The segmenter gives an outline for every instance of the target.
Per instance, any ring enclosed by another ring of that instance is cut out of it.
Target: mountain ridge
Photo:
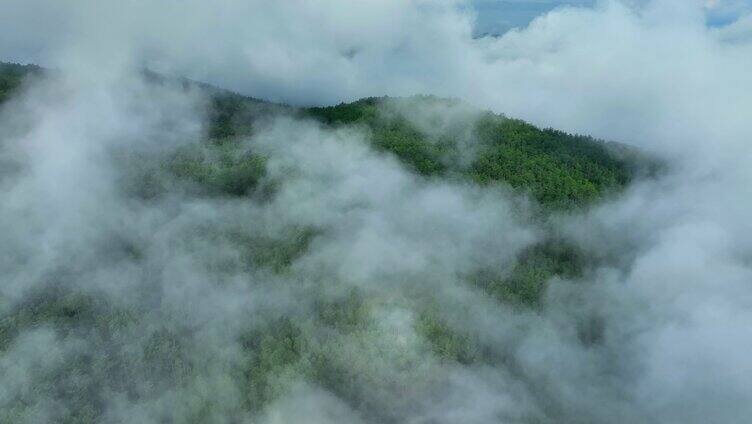
[[[539,201],[548,205],[567,208],[586,204],[610,192],[620,190],[635,178],[656,173],[660,167],[657,162],[630,146],[547,128],[541,129],[524,121],[476,109],[471,118],[478,122],[459,123],[468,127],[461,130],[473,132],[474,143],[483,145],[478,157],[466,170],[447,164],[444,150],[452,150],[451,140],[442,140],[438,143],[430,143],[425,133],[400,116],[383,116],[379,110],[382,105],[401,103],[418,107],[427,106],[472,108],[457,99],[442,99],[428,94],[408,97],[370,97],[329,106],[297,107],[267,101],[182,77],[169,77],[144,68],[142,73],[146,81],[153,83],[177,83],[185,89],[196,88],[209,96],[207,137],[215,142],[251,134],[254,121],[262,116],[286,114],[313,119],[329,126],[360,125],[371,132],[371,142],[376,149],[393,154],[417,173],[427,176],[452,172],[462,174],[481,184],[502,181],[517,189],[526,189]],[[0,103],[7,101],[28,74],[39,75],[47,70],[38,66],[0,62]],[[455,145],[452,154],[461,154]],[[433,116],[434,120],[441,120],[442,116]]]

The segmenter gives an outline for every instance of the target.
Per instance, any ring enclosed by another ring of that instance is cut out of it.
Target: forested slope
[[[531,193],[535,198],[546,206],[573,207],[586,204],[613,190],[617,190],[628,184],[636,174],[648,171],[650,162],[634,153],[632,158],[615,153],[619,146],[586,136],[574,135],[552,129],[540,129],[523,121],[484,111],[465,111],[466,121],[455,122],[442,134],[429,134],[418,127],[398,113],[383,113],[384,106],[402,111],[430,108],[424,124],[428,129],[432,125],[431,120],[441,128],[441,111],[470,108],[459,101],[426,96],[410,98],[371,98],[330,107],[309,108],[306,112],[330,125],[363,125],[372,132],[372,142],[376,148],[391,152],[422,175],[433,176],[456,174],[468,177],[482,184],[502,182]],[[473,148],[474,157],[464,163],[457,160],[463,153],[462,148]],[[461,138],[468,139],[463,143],[456,143]]]
[[[370,132],[370,140],[377,149],[391,153],[421,175],[438,177],[462,175],[482,184],[501,182],[530,193],[545,206],[572,207],[584,205],[626,185],[637,175],[656,171],[657,165],[633,149],[587,136],[570,134],[553,129],[540,129],[526,122],[485,111],[466,112],[466,121],[455,122],[442,134],[433,134],[403,116],[410,108],[428,110],[428,119],[442,120],[441,111],[471,108],[459,101],[426,96],[407,98],[369,98],[327,107],[296,108],[271,103],[183,79],[184,86],[196,86],[210,94],[208,137],[213,144],[221,144],[235,137],[252,134],[253,121],[269,116],[288,114],[312,118],[331,126],[354,125],[364,127]],[[0,102],[7,100],[27,75],[41,73],[42,69],[36,66],[0,62]],[[460,161],[461,150],[471,142],[474,156],[468,161]],[[156,83],[163,83],[168,79],[145,70],[146,77]],[[456,142],[458,138],[473,138],[464,145]]]
[[[199,88],[207,94],[205,140],[186,144],[157,156],[126,150],[115,151],[123,197],[137,205],[168,205],[173,197],[190,197],[190,208],[210,204],[223,211],[248,200],[252,212],[272,203],[284,182],[268,176],[268,157],[242,141],[257,134],[274,117],[316,122],[324,130],[353,128],[379,153],[395,157],[419,183],[439,181],[481,189],[497,185],[501,193],[519,194],[517,207],[534,209],[533,219],[544,235],[521,251],[506,270],[480,266],[458,274],[463,283],[489,294],[494,303],[532,313],[545,307],[540,300],[553,277],[577,279],[590,259],[546,225],[549,215],[584,208],[623,188],[645,173],[654,172],[657,165],[629,148],[537,126],[468,106],[459,101],[425,96],[406,98],[370,98],[330,107],[297,108],[271,103],[183,80],[183,89]],[[289,375],[295,375],[328,389],[372,422],[395,422],[414,405],[400,393],[428,391],[434,383],[433,371],[417,366],[421,361],[412,350],[394,345],[375,318],[385,303],[395,302],[416,314],[415,332],[439,363],[503,366],[522,380],[527,378],[508,353],[495,350],[475,335],[448,324],[440,302],[415,287],[398,296],[374,295],[361,287],[324,275],[303,283],[293,268],[298,260],[332,239],[339,229],[313,223],[282,225],[275,231],[254,227],[230,213],[202,226],[188,226],[173,249],[189,243],[220,244],[237,253],[215,261],[210,250],[206,259],[213,276],[235,273],[260,274],[311,301],[311,306],[249,327],[237,341],[242,350],[225,383],[239,387],[242,410],[257,413],[289,390]],[[39,377],[35,387],[67,405],[64,422],[95,422],[104,414],[106,389],[136,398],[146,396],[126,383],[130,377],[148,383],[144,393],[199,384],[194,374],[207,365],[192,355],[198,349],[180,329],[166,327],[152,333],[131,351],[123,347],[123,340],[141,331],[146,316],[65,284],[76,277],[76,266],[51,276],[48,289],[33,292],[9,309],[0,309],[0,358],[22,333],[41,326],[52,328],[62,339],[84,337],[107,353],[106,357],[83,352],[52,374]],[[36,67],[5,64],[0,65],[0,102],[6,101],[18,90],[25,75],[43,72]],[[115,239],[105,244],[123,261],[145,267],[146,249],[129,240]],[[186,409],[185,422],[207,422],[221,406],[196,400]],[[0,412],[0,421],[13,421],[30,415],[21,399],[9,410]],[[583,343],[594,343],[599,335],[584,328]],[[145,75],[152,84],[173,83],[154,74]],[[403,368],[399,375],[384,374],[395,363]],[[324,294],[339,286],[347,287],[335,296]],[[257,219],[274,219],[273,213],[258,214]],[[384,397],[373,397],[374,389]]]
[[[41,73],[42,69],[34,65],[23,65],[11,63],[0,62],[0,103],[6,101],[18,88],[26,77],[33,75],[37,75]]]

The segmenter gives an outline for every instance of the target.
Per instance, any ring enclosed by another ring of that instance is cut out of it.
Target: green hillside
[[[523,121],[472,108],[457,100],[425,96],[406,98],[369,98],[327,107],[296,108],[267,102],[183,79],[181,85],[197,87],[209,95],[207,140],[203,143],[183,146],[159,161],[123,151],[122,160],[131,165],[125,188],[131,194],[144,199],[162,196],[177,186],[189,187],[200,195],[267,198],[273,195],[274,183],[264,180],[266,157],[244,150],[239,142],[242,137],[252,135],[259,119],[285,114],[302,119],[313,119],[328,127],[354,126],[363,129],[374,149],[393,155],[418,175],[428,179],[448,179],[483,185],[498,184],[529,194],[540,203],[541,221],[551,212],[584,207],[622,189],[638,176],[656,170],[656,163],[629,147],[550,129],[541,129]],[[551,276],[577,276],[583,257],[552,233],[545,241],[525,252],[510,276],[503,278],[487,274],[471,277],[469,281],[488,291],[501,300],[530,306],[536,305]],[[303,249],[312,229],[302,229],[289,240],[265,241],[247,241],[259,244],[251,248],[259,263],[274,264],[275,270],[294,259],[295,253]],[[39,67],[5,64],[0,67],[0,81],[4,81],[2,96],[9,97],[27,74],[41,72]],[[156,85],[175,81],[147,71],[144,77]],[[410,112],[418,109],[424,122],[407,119]]]
[[[283,113],[312,118],[330,126],[356,125],[368,129],[371,142],[376,149],[391,153],[419,174],[429,177],[466,177],[480,184],[503,183],[530,194],[544,205],[557,208],[568,208],[586,205],[606,194],[624,187],[638,174],[655,168],[655,164],[627,147],[601,141],[588,136],[570,134],[552,129],[541,129],[523,121],[480,110],[465,122],[456,123],[444,134],[428,134],[399,113],[384,113],[384,109],[443,108],[458,106],[459,101],[426,96],[407,98],[369,98],[327,107],[296,108],[269,103],[184,79],[183,84],[194,84],[210,94],[208,138],[215,144],[231,142],[234,137],[252,134],[254,121],[264,116]],[[8,99],[27,75],[42,72],[37,66],[0,63],[0,102]],[[471,138],[476,150],[471,160],[461,163],[456,160],[463,152],[454,138],[456,134]],[[146,70],[146,76],[156,84],[166,80]],[[442,117],[437,113],[433,119],[441,121]]]
[[[34,65],[23,65],[12,63],[8,63],[0,62],[0,103],[6,101],[19,87],[24,79],[29,76],[41,73],[42,69]]]
[[[462,154],[451,133],[434,136],[434,140],[406,119],[396,114],[385,114],[379,111],[385,103],[398,106],[403,110],[427,105],[444,109],[460,102],[427,96],[400,99],[372,98],[330,107],[311,108],[306,110],[308,114],[330,125],[363,125],[371,131],[375,148],[393,153],[420,174],[430,176],[462,175],[482,184],[501,182],[530,193],[544,205],[558,207],[574,207],[588,204],[611,191],[620,189],[630,182],[642,164],[638,161],[617,156],[607,143],[587,136],[574,135],[552,129],[540,129],[523,121],[488,112],[480,112],[473,120],[450,128],[451,132],[470,135],[478,151],[467,165],[452,160]],[[437,113],[435,120],[441,120]]]
[[[399,422],[400,413],[413,407],[406,391],[429,393],[439,377],[407,346],[396,345],[377,321],[379,307],[391,302],[411,311],[417,324],[413,330],[420,341],[418,351],[428,351],[438,364],[501,366],[525,377],[506,353],[492,350],[488,343],[449,324],[440,305],[431,295],[415,296],[408,292],[381,297],[337,279],[285,280],[297,260],[317,247],[316,240],[325,239],[332,228],[292,225],[276,232],[265,232],[234,216],[191,228],[169,249],[180,249],[182,245],[220,245],[238,254],[219,262],[207,257],[205,266],[216,276],[257,272],[280,286],[275,289],[307,298],[313,306],[258,323],[242,333],[233,368],[216,371],[228,375],[220,383],[202,380],[199,373],[216,359],[201,357],[202,347],[191,345],[193,330],[167,324],[155,331],[150,320],[162,319],[148,307],[130,309],[64,284],[77,278],[75,265],[50,276],[49,288],[32,291],[8,309],[0,297],[0,359],[22,333],[38,328],[52,328],[61,340],[84,338],[106,356],[79,351],[61,367],[36,379],[34,389],[65,405],[60,423],[101,422],[108,392],[139,400],[164,391],[198,387],[200,393],[212,392],[214,384],[238,387],[237,410],[224,411],[220,405],[195,399],[175,407],[183,414],[177,422],[213,422],[217,416],[259,412],[290,389],[290,375],[312,382],[347,402],[369,422]],[[488,294],[493,304],[534,314],[545,308],[542,298],[553,277],[575,279],[583,273],[590,259],[546,225],[549,215],[587,207],[622,189],[642,173],[657,169],[653,162],[627,147],[551,129],[541,129],[523,121],[470,107],[459,101],[426,96],[403,98],[370,98],[328,107],[298,108],[275,104],[184,80],[184,87],[197,86],[209,95],[207,137],[201,142],[183,145],[156,157],[133,151],[116,151],[124,196],[135,204],[170,204],[171,194],[185,195],[196,201],[186,208],[238,204],[264,205],[274,198],[279,183],[266,177],[268,158],[243,146],[242,138],[256,134],[263,119],[279,115],[317,121],[323,128],[358,127],[375,150],[395,156],[420,182],[451,181],[475,187],[498,185],[529,196],[535,205],[532,219],[545,233],[540,241],[522,250],[509,270],[481,269],[456,277],[473,290]],[[116,260],[144,270],[145,277],[159,280],[161,270],[144,260],[144,250],[131,240],[112,239],[105,244]],[[33,66],[2,64],[0,68],[0,103],[10,98],[28,74],[44,72]],[[35,408],[20,399],[0,415],[0,422],[24,422]],[[144,383],[144,392],[133,391],[127,384],[132,378]],[[338,283],[348,288],[337,296],[324,294]],[[171,81],[147,72],[147,79],[157,85]],[[396,365],[400,374],[385,373]],[[130,338],[138,338],[139,344],[130,345]],[[382,397],[370,396],[376,390]]]
[[[584,207],[622,189],[638,176],[657,169],[656,162],[625,146],[550,129],[540,129],[523,121],[472,108],[457,100],[425,96],[406,98],[369,98],[327,107],[296,108],[267,102],[187,80],[182,80],[183,87],[197,87],[209,95],[207,140],[203,143],[183,146],[159,161],[127,152],[121,152],[123,161],[131,165],[125,189],[133,195],[146,199],[162,196],[177,186],[189,187],[200,195],[267,198],[273,195],[275,183],[264,180],[266,157],[244,150],[238,141],[243,137],[252,135],[259,119],[285,114],[302,119],[313,119],[328,127],[354,126],[363,129],[374,149],[393,155],[418,175],[428,179],[448,179],[483,185],[498,184],[529,194],[540,203],[541,220],[552,212]],[[497,298],[534,306],[545,289],[545,282],[555,275],[577,275],[582,258],[554,234],[524,254],[511,276],[500,280],[494,275],[475,276],[469,280],[493,293]],[[276,267],[290,263],[295,253],[303,248],[311,229],[301,229],[302,233],[290,235],[294,241],[261,242],[252,248],[257,258]],[[3,63],[0,67],[0,98],[7,99],[19,86],[25,75],[42,73],[39,67]],[[175,81],[147,71],[144,77],[155,85]],[[413,112],[422,116],[422,123],[408,118]]]

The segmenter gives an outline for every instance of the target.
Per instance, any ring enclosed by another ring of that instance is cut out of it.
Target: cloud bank
[[[19,421],[188,422],[373,422],[583,422],[738,423],[752,416],[752,360],[745,354],[752,343],[752,233],[751,121],[752,49],[748,16],[720,29],[707,27],[704,1],[601,2],[594,8],[560,8],[501,38],[472,38],[472,15],[453,1],[312,2],[61,2],[10,0],[0,21],[0,54],[35,59],[62,69],[51,81],[30,82],[24,96],[3,107],[0,117],[2,272],[0,311],[5,322],[24,323],[25,332],[8,335],[0,359],[2,417]],[[265,122],[242,148],[268,156],[266,183],[277,190],[273,198],[208,196],[154,170],[165,191],[150,197],[128,192],[135,179],[177,149],[194,148],[205,134],[202,93],[145,84],[137,72],[142,65],[223,85],[259,97],[302,104],[338,102],[367,95],[427,93],[452,96],[539,124],[630,143],[668,160],[669,172],[655,180],[638,182],[616,198],[585,211],[555,216],[541,224],[526,213],[526,201],[500,188],[480,188],[453,181],[428,181],[415,176],[392,158],[368,149],[360,129],[330,129],[289,116]],[[479,270],[503,273],[551,226],[594,259],[578,281],[553,281],[540,311],[521,311],[500,304],[462,280]],[[421,333],[424,313],[437,314],[446,327],[481,347],[480,360],[467,364],[446,362],[433,353]],[[304,241],[282,274],[269,271],[241,242],[283,243],[291,238]],[[267,333],[308,343],[270,377],[254,374],[265,355],[248,356],[246,348],[275,357],[280,342]],[[365,324],[354,318],[349,331],[333,330],[323,309],[342,304],[369,319]],[[44,322],[26,325],[24,311],[41,311],[64,318],[62,329]],[[66,311],[44,303],[51,292],[83,312],[65,322]],[[330,386],[315,383],[321,369],[342,379]]]

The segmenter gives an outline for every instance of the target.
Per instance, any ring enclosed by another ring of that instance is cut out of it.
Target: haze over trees
[[[0,64],[0,423],[80,423],[361,424],[746,423],[752,415],[752,304],[751,145],[752,75],[752,8],[743,1],[608,0],[554,8],[521,27],[488,37],[479,1],[309,1],[227,0],[202,1],[4,0],[0,13],[0,59],[43,65]]]
[[[203,203],[222,210],[225,204],[272,211],[277,196],[284,196],[285,176],[269,174],[270,156],[247,141],[262,136],[275,119],[294,120],[312,131],[333,134],[356,148],[365,140],[378,161],[395,161],[404,177],[414,179],[418,194],[424,185],[444,184],[471,192],[489,191],[516,204],[508,213],[541,229],[537,240],[497,264],[493,261],[455,271],[467,289],[487,292],[498,306],[537,310],[549,282],[556,278],[577,278],[589,258],[546,226],[549,214],[584,207],[621,190],[653,164],[632,149],[550,129],[542,130],[524,122],[474,108],[459,101],[427,96],[404,98],[370,98],[330,107],[295,108],[261,101],[186,80],[166,78],[147,71],[140,77],[148,89],[158,93],[159,87],[203,95],[202,114],[207,117],[203,139],[170,147],[116,148],[106,154],[116,168],[115,190],[126,204],[166,207],[178,197],[184,204]],[[367,421],[398,422],[414,400],[403,391],[432,392],[438,364],[489,366],[508,360],[502,352],[491,351],[482,339],[445,321],[440,300],[415,287],[417,298],[408,299],[402,289],[380,293],[331,277],[302,283],[295,263],[313,259],[339,230],[314,221],[297,223],[267,215],[262,226],[252,229],[230,210],[216,216],[227,223],[193,222],[175,235],[185,243],[207,242],[235,252],[226,258],[200,257],[212,278],[238,273],[251,281],[261,273],[274,280],[291,279],[284,286],[313,298],[303,310],[280,313],[237,333],[237,357],[229,370],[216,370],[237,392],[236,413],[258,415],[302,381],[321,386],[346,402]],[[28,378],[45,403],[65,405],[62,409],[46,412],[48,405],[30,403],[27,395],[5,400],[1,419],[19,423],[44,411],[59,422],[94,422],[106,418],[112,392],[140,401],[174,387],[194,388],[205,365],[189,329],[169,322],[152,322],[163,307],[143,309],[145,305],[124,305],[76,285],[75,256],[17,302],[6,299],[0,323],[0,351],[6,358],[25,337],[51,337],[66,343],[85,337],[90,348],[70,355],[60,366]],[[148,265],[148,248],[130,232],[104,236],[100,261],[111,261],[139,268]],[[385,335],[378,318],[385,301],[415,313],[411,336],[418,345],[402,349]],[[0,65],[2,108],[23,94],[26,73],[42,79],[44,71],[34,66]],[[207,422],[225,414],[219,401],[188,397],[175,406],[178,422]],[[415,278],[415,285],[427,276],[406,273],[384,278]],[[148,297],[156,289],[144,280],[141,295]],[[439,225],[419,231],[443,231]],[[536,210],[529,219],[523,210]],[[364,178],[384,178],[379,173]],[[444,249],[428,245],[420,249]],[[56,84],[54,75],[46,84]]]

